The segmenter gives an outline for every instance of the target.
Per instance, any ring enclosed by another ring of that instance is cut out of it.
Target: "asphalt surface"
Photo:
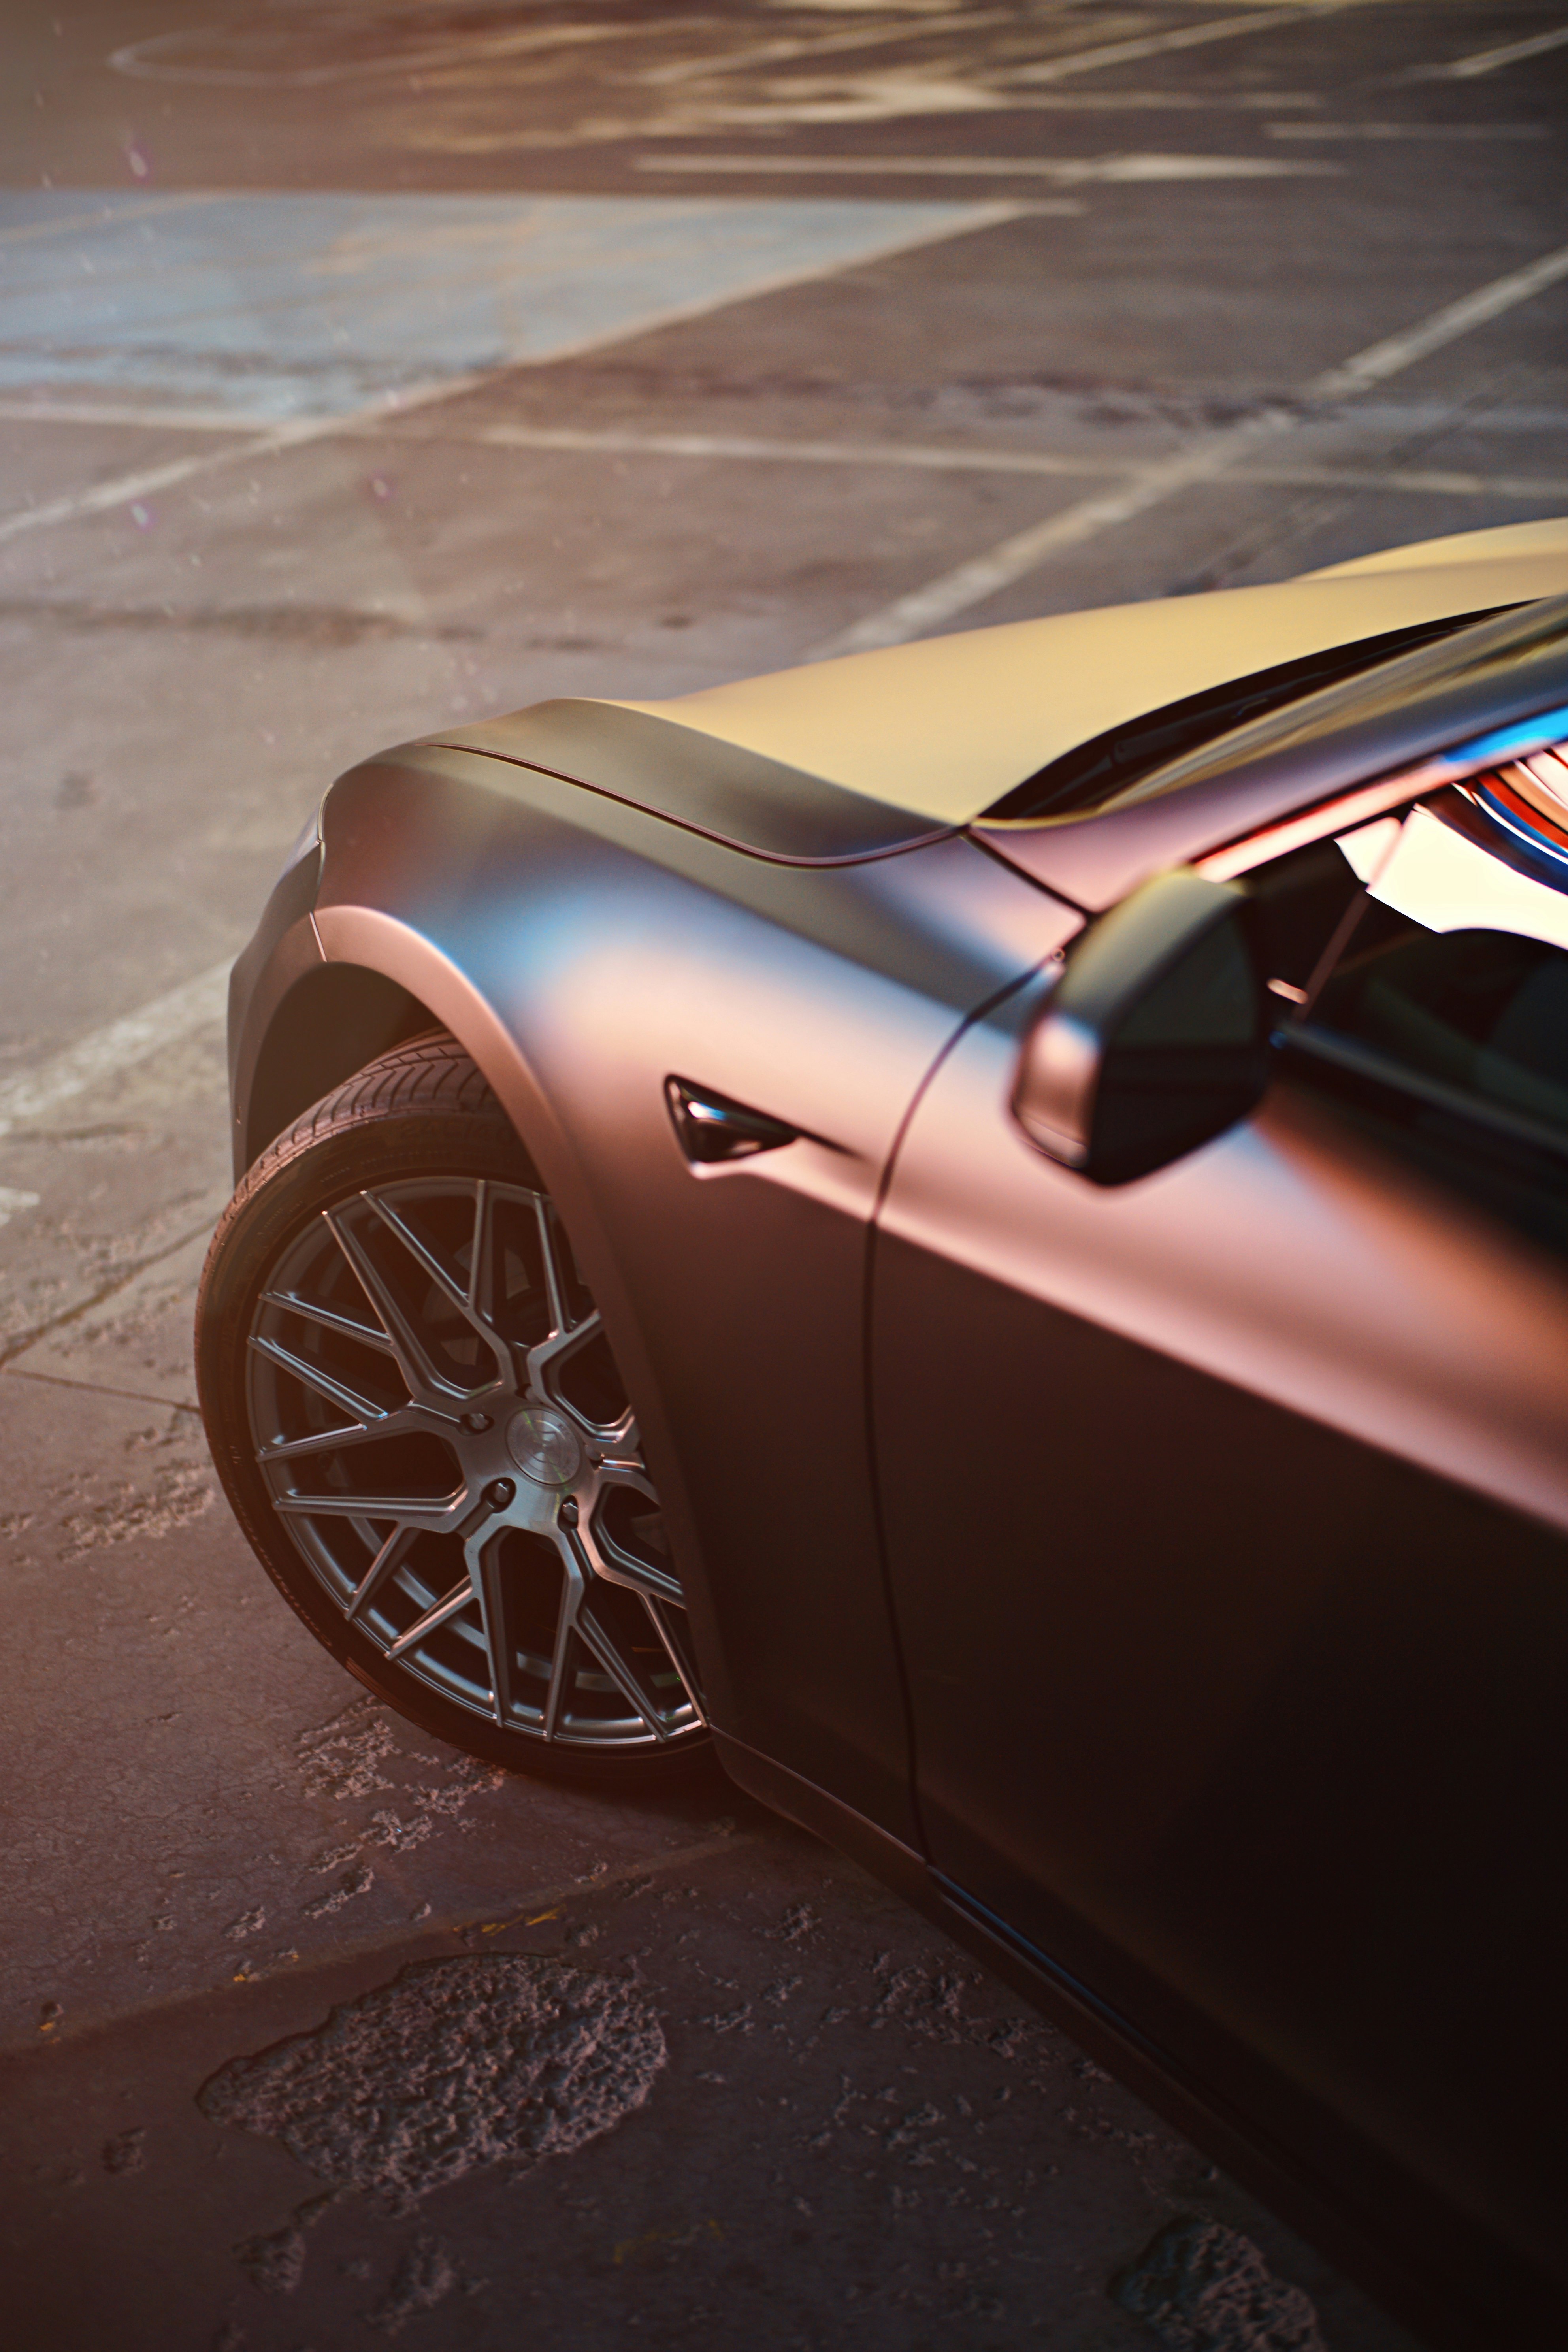
[[[216,1501],[192,1402],[188,1317],[205,1236],[226,1194],[221,982],[289,841],[333,772],[384,741],[562,692],[647,697],[943,627],[1279,577],[1384,545],[1568,509],[1568,17],[1560,0],[1071,5],[816,5],[272,7],[117,0],[9,23],[0,121],[0,1446],[5,1963],[0,1992],[0,2227],[13,2342],[290,2352],[361,2343],[876,2347],[1408,2346],[1395,2323],[1058,2035],[852,1868],[712,1780],[658,1803],[592,1799],[476,1769],[366,1700],[279,1603]],[[450,2036],[457,2132],[446,2171],[420,2170],[421,2053]],[[549,2145],[519,2139],[555,2006],[577,2023]],[[373,2119],[395,2107],[414,2120],[395,2147]]]

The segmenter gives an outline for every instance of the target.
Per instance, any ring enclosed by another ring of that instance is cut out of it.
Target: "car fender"
[[[268,1066],[249,1006],[281,1008],[335,971],[366,975],[409,1020],[446,1025],[485,1074],[564,1216],[639,1414],[648,1462],[668,1511],[715,1723],[913,1843],[902,1701],[879,1570],[864,1410],[864,1301],[868,1235],[880,1184],[902,1120],[933,1064],[977,1006],[1018,982],[1079,926],[1080,916],[962,838],[942,838],[881,859],[821,867],[751,854],[556,775],[480,753],[424,745],[364,764],[338,781],[323,803],[321,872],[309,918],[317,960],[276,988],[288,961],[307,956],[295,914],[237,1007],[242,1066]],[[753,1107],[794,1131],[788,1146],[730,1166],[693,1167],[683,1155],[663,1094],[672,1074]],[[744,1653],[744,1685],[725,1663]]]

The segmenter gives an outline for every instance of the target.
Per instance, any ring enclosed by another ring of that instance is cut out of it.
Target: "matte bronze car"
[[[670,1776],[710,1740],[736,1780],[904,1889],[1443,2342],[1546,2342],[1568,2289],[1563,1976],[1568,1630],[1568,523],[1539,523],[1385,553],[1286,583],[1046,619],[865,655],[655,704],[559,700],[384,753],[333,783],[235,971],[231,1023],[236,1197],[214,1241],[199,1308],[200,1384],[214,1454],[247,1537],[300,1616],[358,1679],[416,1722],[489,1759],[589,1780]]]

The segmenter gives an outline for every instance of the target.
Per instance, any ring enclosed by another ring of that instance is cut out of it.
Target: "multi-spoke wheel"
[[[198,1374],[209,1439],[232,1504],[262,1562],[319,1639],[400,1711],[485,1758],[581,1777],[668,1767],[706,1737],[681,1594],[627,1396],[564,1228],[480,1075],[448,1037],[399,1047],[309,1112],[249,1171],[214,1237],[197,1313]]]

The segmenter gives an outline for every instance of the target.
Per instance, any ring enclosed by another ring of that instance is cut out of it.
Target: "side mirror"
[[[1246,1116],[1261,1097],[1268,1079],[1270,1008],[1248,945],[1245,898],[1239,891],[1181,867],[1152,879],[1092,924],[1069,953],[1062,977],[1024,1045],[1013,1101],[1014,1113],[1033,1141],[1049,1156],[1102,1185],[1123,1182],[1173,1161]]]

